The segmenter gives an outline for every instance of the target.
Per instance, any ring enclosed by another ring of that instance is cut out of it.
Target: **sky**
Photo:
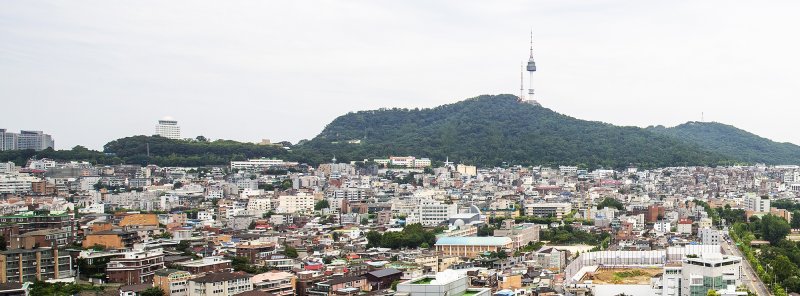
[[[484,94],[519,93],[520,64],[528,58],[530,29],[534,36],[536,98],[544,107],[578,118],[631,126],[673,125],[704,119],[733,125],[773,140],[800,144],[800,134],[793,129],[800,106],[800,51],[798,1],[659,1],[563,0],[541,1],[158,1],[74,1],[0,0],[0,128],[44,131],[54,136],[57,150],[80,145],[98,149],[111,140],[132,135],[153,134],[157,120],[169,115],[179,121],[183,136],[256,142],[265,137],[275,142],[314,138],[332,119],[349,112],[387,107],[433,107]]]

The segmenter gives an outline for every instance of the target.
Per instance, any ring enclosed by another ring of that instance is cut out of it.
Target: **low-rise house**
[[[344,295],[354,295],[363,292],[370,291],[369,281],[363,276],[353,276],[351,277],[340,277],[331,279],[317,283],[308,292],[309,295],[321,296]]]
[[[393,282],[401,279],[403,275],[403,272],[399,270],[391,268],[381,269],[366,273],[365,275],[371,287],[371,290],[376,291],[390,288]]]
[[[138,296],[142,295],[143,294],[141,293],[150,288],[152,288],[152,285],[145,283],[143,284],[136,284],[120,286],[118,289],[119,293],[119,296]]]

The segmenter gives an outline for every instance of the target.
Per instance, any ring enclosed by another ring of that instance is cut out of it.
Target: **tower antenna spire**
[[[533,58],[533,33],[531,28],[530,37],[530,58]]]
[[[520,91],[519,100],[524,102],[525,98],[524,85],[523,81],[524,73],[524,62],[521,63],[520,74]]]

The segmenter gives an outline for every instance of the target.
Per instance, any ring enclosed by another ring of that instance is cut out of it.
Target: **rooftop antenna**
[[[704,112],[701,112],[701,122],[704,122]]]

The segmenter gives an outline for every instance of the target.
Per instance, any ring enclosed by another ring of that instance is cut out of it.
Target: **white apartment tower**
[[[753,193],[749,193],[744,197],[745,206],[747,210],[751,210],[754,212],[759,213],[770,212],[771,203],[770,198],[766,196],[759,196]]]
[[[51,135],[45,134],[41,131],[21,130],[20,133],[15,133],[9,132],[5,129],[0,129],[0,151],[15,150],[23,150],[30,149],[40,151],[49,148],[54,148],[54,141]]]
[[[156,135],[171,139],[181,139],[180,128],[177,123],[177,121],[171,118],[167,117],[163,119],[158,121],[158,123],[155,127],[155,135]]]

